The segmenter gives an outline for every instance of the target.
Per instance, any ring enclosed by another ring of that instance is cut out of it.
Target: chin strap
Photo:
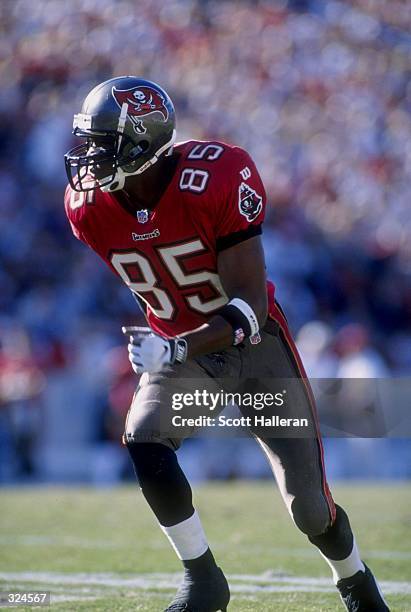
[[[171,150],[176,139],[176,130],[174,129],[170,140],[157,150],[151,159],[146,162],[134,172],[126,172],[119,166],[113,180],[109,183],[100,187],[102,192],[113,192],[124,188],[125,180],[129,177],[138,175],[142,173],[157,162],[160,156],[166,151]],[[128,105],[124,104],[122,108]]]
[[[174,128],[171,139],[164,145],[157,150],[153,157],[140,167],[136,172],[131,174],[139,174],[143,172],[156,163],[161,155],[168,149],[172,148],[176,138],[176,131]]]

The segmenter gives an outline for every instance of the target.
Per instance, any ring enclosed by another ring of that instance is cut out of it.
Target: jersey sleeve
[[[65,192],[64,200],[65,212],[70,224],[71,229],[75,237],[91,248],[94,248],[88,235],[87,228],[85,201],[87,197],[87,194],[83,192],[76,192],[68,185]]]
[[[223,169],[225,189],[221,189],[217,202],[216,223],[216,241],[217,251],[221,251],[252,237],[261,234],[262,230],[261,226],[264,219],[266,203],[266,193],[258,171],[250,155],[245,151],[236,147],[231,153]]]

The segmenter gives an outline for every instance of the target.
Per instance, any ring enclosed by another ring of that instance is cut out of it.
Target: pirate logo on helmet
[[[262,197],[258,195],[256,191],[247,185],[246,183],[242,182],[239,187],[239,209],[241,214],[246,217],[249,222],[253,222],[257,217],[260,213],[262,209]]]
[[[165,104],[164,97],[152,87],[144,86],[139,86],[125,90],[120,90],[115,87],[112,88],[112,94],[116,102],[121,109],[125,102],[128,106],[127,114],[134,125],[134,129],[138,134],[147,132],[140,118],[152,113],[159,112],[162,116],[165,123],[169,114]]]

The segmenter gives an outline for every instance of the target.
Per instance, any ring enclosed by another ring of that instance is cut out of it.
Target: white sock
[[[196,559],[206,552],[208,548],[208,543],[198,515],[195,510],[193,515],[189,518],[175,525],[168,527],[160,526],[162,530],[166,535],[180,560],[185,560]]]
[[[357,571],[365,571],[364,565],[360,558],[359,553],[354,536],[353,543],[353,548],[350,554],[346,559],[340,560],[332,560],[328,558],[320,551],[321,554],[331,568],[333,576],[333,580],[335,585],[340,579],[352,577]]]

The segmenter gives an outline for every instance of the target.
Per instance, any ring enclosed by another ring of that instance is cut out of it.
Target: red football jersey
[[[261,233],[261,225],[264,218],[266,195],[260,176],[250,156],[241,148],[218,142],[188,141],[176,145],[174,149],[180,156],[173,178],[153,211],[139,211],[136,216],[122,206],[114,193],[104,193],[97,188],[91,192],[75,192],[68,185],[65,195],[65,207],[74,235],[94,250],[139,298],[140,303],[144,303],[148,322],[154,331],[170,337],[200,326],[228,301],[217,271],[217,258],[219,251]]]

